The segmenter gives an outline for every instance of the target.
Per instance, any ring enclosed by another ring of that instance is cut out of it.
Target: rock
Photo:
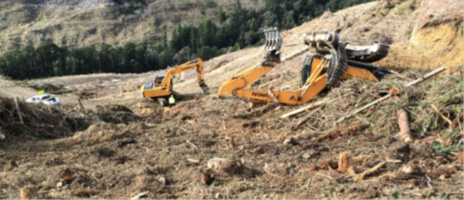
[[[16,162],[12,160],[8,160],[6,168],[8,170],[12,170],[17,167],[18,167],[17,163]]]
[[[37,199],[38,197],[38,193],[36,188],[32,185],[29,185],[20,189],[20,199]]]
[[[165,177],[161,177],[157,180],[160,182],[164,185],[168,184],[167,183],[167,182]]]
[[[207,165],[207,169],[212,170],[217,173],[224,173],[228,175],[239,174],[243,171],[244,167],[242,161],[240,160],[231,159],[219,158],[213,158],[208,161]]]
[[[61,181],[59,181],[56,185],[57,188],[59,188],[63,187],[63,182]]]
[[[215,176],[213,172],[211,171],[213,170],[207,170],[204,172],[200,171],[199,180],[202,184],[209,185],[211,185],[215,179]]]
[[[305,152],[302,156],[302,158],[307,159],[309,159],[311,156],[311,154],[306,152],[306,154]]]
[[[298,145],[298,143],[295,138],[291,137],[286,139],[285,139],[283,143],[285,145],[289,145],[290,144],[296,146],[294,145]]]

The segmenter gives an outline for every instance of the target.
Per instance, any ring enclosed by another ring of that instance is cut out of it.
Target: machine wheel
[[[303,86],[305,85],[307,80],[311,75],[312,68],[312,64],[314,59],[314,55],[307,55],[303,63],[303,65],[301,73],[301,86]]]
[[[168,106],[168,100],[165,98],[157,98],[158,103],[162,106],[164,106],[162,107]]]
[[[346,71],[347,67],[347,56],[345,47],[342,45],[338,45],[337,49],[332,49],[330,50],[332,57],[330,64],[327,71],[327,84],[332,86],[335,87],[339,86],[343,76]]]

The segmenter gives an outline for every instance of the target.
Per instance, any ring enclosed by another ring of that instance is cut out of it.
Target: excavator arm
[[[167,88],[171,88],[169,89],[172,90],[172,85],[171,78],[175,75],[191,69],[196,68],[197,74],[198,83],[201,88],[205,94],[209,94],[209,89],[207,85],[205,83],[203,77],[203,63],[202,59],[198,58],[197,59],[187,62],[171,69],[166,73],[164,78],[161,84],[161,87]]]
[[[280,50],[282,42],[282,38],[276,28],[264,30],[266,38],[265,49],[267,52],[265,59],[260,65],[254,66],[238,74],[223,84],[218,91],[218,97],[223,98],[236,98],[248,100],[253,103],[264,103],[271,102],[292,105],[297,105],[306,103],[319,94],[328,84],[328,80],[335,83],[343,78],[356,77],[375,81],[379,81],[380,77],[372,72],[378,69],[374,66],[368,65],[347,66],[347,64],[352,62],[347,62],[346,55],[337,55],[337,53],[346,53],[345,48],[335,48],[338,44],[339,36],[332,33],[324,35],[320,33],[314,34],[304,41],[310,45],[316,45],[317,48],[330,56],[315,56],[311,57],[309,75],[300,89],[292,91],[279,91],[263,90],[245,89],[250,85],[271,70],[280,63]]]

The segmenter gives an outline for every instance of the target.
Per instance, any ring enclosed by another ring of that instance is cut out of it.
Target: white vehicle
[[[29,103],[43,103],[43,104],[51,106],[52,105],[60,105],[60,101],[59,98],[52,97],[52,96],[46,93],[38,95],[37,95],[27,99],[26,102]]]

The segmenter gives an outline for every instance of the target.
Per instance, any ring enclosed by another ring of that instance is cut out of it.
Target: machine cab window
[[[154,82],[155,86],[160,86],[165,77],[165,76],[164,74],[160,74],[156,76]]]

